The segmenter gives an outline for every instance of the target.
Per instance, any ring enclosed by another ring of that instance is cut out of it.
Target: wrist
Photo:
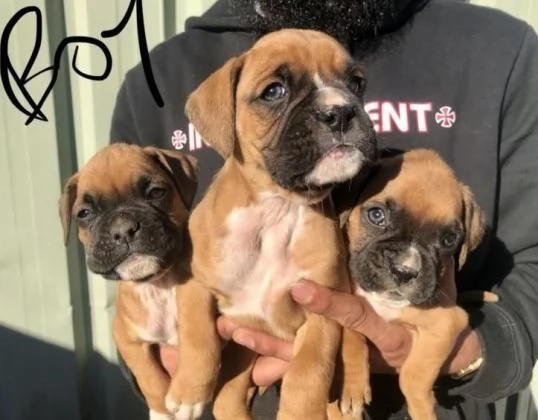
[[[450,357],[448,358],[442,373],[453,375],[462,375],[467,369],[470,373],[478,368],[481,364],[482,352],[480,341],[476,332],[468,327],[460,336]]]

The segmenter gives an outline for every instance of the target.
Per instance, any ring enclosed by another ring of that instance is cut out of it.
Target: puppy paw
[[[152,410],[150,410],[149,413],[149,420],[174,420],[173,416],[172,416],[168,413],[163,413]]]
[[[170,417],[175,420],[195,420],[201,417],[206,403],[204,402],[199,402],[191,403],[183,402],[179,399],[173,397],[172,395],[168,394],[165,400],[165,404],[168,411],[174,416]]]
[[[347,418],[361,420],[364,405],[369,404],[371,397],[371,389],[367,380],[366,383],[360,384],[361,383],[349,384],[345,386],[341,397],[339,401],[339,408],[341,413]]]

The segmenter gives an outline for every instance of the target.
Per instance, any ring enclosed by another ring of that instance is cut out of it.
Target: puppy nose
[[[131,242],[140,228],[140,225],[138,221],[130,217],[124,215],[120,215],[115,219],[110,228],[110,233],[113,239],[117,242]]]
[[[394,274],[401,283],[406,283],[418,277],[422,266],[422,261],[421,256],[418,250],[415,246],[411,245],[405,252],[401,253],[397,259],[393,261],[390,267],[392,274]]]
[[[419,271],[415,269],[408,266],[397,264],[393,264],[390,269],[393,275],[395,275],[399,283],[406,283],[418,277]]]
[[[317,118],[322,122],[326,124],[333,130],[343,131],[347,131],[349,127],[351,119],[356,116],[354,107],[351,105],[336,105],[326,109],[320,110],[317,114]]]

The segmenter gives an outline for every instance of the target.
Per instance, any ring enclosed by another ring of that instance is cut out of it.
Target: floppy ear
[[[187,208],[191,208],[197,189],[197,159],[190,155],[181,152],[153,147],[144,147],[145,152],[155,157],[171,176],[178,192]]]
[[[69,178],[65,185],[64,190],[60,199],[59,204],[59,212],[63,230],[64,240],[64,245],[67,246],[71,221],[72,213],[73,206],[76,199],[77,192],[77,188],[79,176],[78,172]]]
[[[195,90],[189,96],[186,103],[185,110],[187,117],[204,140],[224,158],[228,157],[232,153],[235,136],[235,92],[240,73],[244,60],[244,56],[231,58],[222,67],[213,73]]]
[[[465,231],[465,238],[460,250],[458,263],[460,269],[464,264],[469,253],[477,247],[483,238],[485,231],[485,217],[483,212],[476,202],[472,192],[468,186],[462,184],[463,215],[463,219]]]

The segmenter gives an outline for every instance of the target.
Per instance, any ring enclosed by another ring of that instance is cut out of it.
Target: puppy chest
[[[301,274],[291,257],[294,244],[301,232],[304,221],[304,207],[298,205],[276,196],[267,196],[262,198],[254,205],[248,207],[236,209],[229,215],[226,222],[227,234],[219,243],[219,263],[217,288],[227,296],[229,305],[220,309],[227,315],[248,315],[270,320],[271,310],[279,299],[287,293],[291,285],[299,279]]]
[[[164,288],[148,283],[136,285],[136,291],[143,310],[145,313],[145,322],[138,322],[136,325],[136,332],[141,340],[154,343],[166,343],[172,345],[177,344],[177,307],[174,287]]]

